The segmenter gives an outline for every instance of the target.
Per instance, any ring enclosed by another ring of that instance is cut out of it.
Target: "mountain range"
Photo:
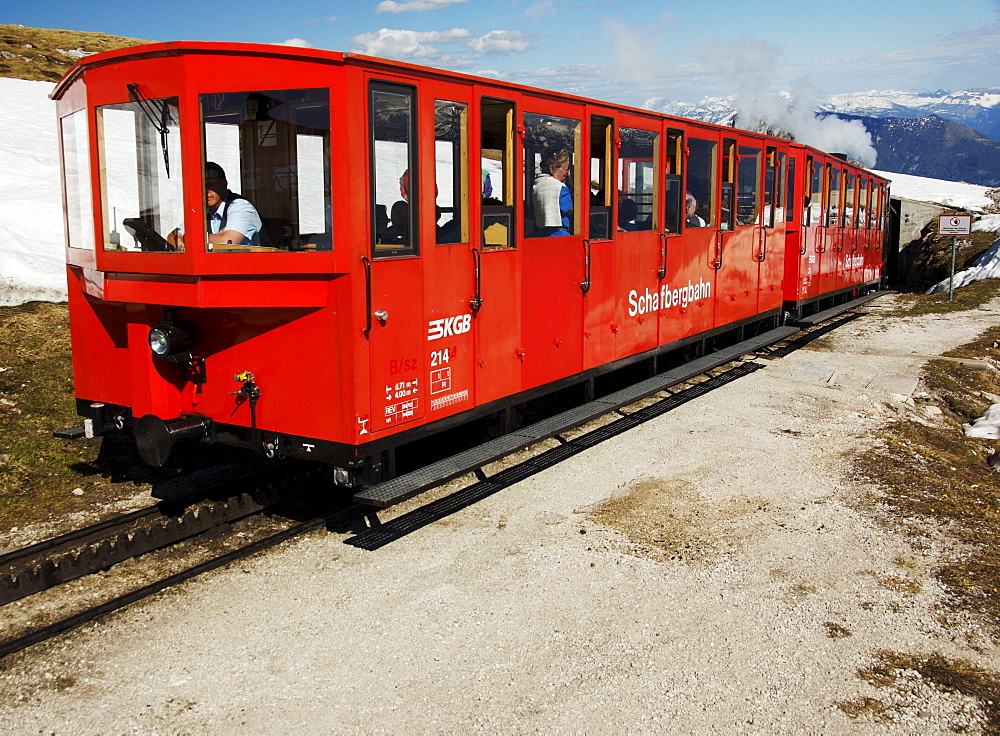
[[[942,91],[914,93],[891,90],[836,95],[828,98],[815,110],[817,118],[835,116],[846,121],[860,121],[871,136],[877,156],[875,167],[880,170],[953,181],[961,181],[994,187],[1000,186],[1000,95],[1000,89],[971,89],[957,92]],[[743,126],[735,97],[723,98],[706,98],[698,103],[679,103],[657,98],[646,100],[645,108],[719,124]],[[793,105],[794,97],[784,93],[777,97],[775,109]],[[784,120],[774,120],[774,127],[783,127]]]

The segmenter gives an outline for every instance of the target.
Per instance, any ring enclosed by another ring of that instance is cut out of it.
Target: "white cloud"
[[[435,31],[423,32],[382,28],[378,32],[362,34],[350,39],[356,50],[366,54],[402,60],[407,59],[427,61],[436,60],[447,60],[451,57],[440,51],[435,44],[451,44],[467,42],[471,35],[468,30],[456,28],[446,31]]]
[[[376,6],[376,13],[389,13],[394,14],[408,12],[415,12],[438,9],[461,3],[467,2],[469,0],[410,0],[407,2],[396,2],[393,0],[384,0]]]
[[[501,55],[524,52],[532,45],[527,34],[519,31],[492,31],[482,36],[468,41],[468,47],[484,56]]]
[[[376,32],[361,34],[350,39],[354,50],[370,55],[403,60],[410,60],[425,63],[446,63],[451,66],[467,66],[470,60],[461,56],[476,58],[506,55],[523,52],[534,45],[530,35],[519,31],[492,31],[475,39],[467,29],[455,28],[445,31],[416,31],[383,28]],[[450,47],[450,51],[444,51],[441,47]]]
[[[277,45],[283,45],[296,47],[309,48],[314,48],[313,45],[303,39],[295,37],[297,38],[291,38],[281,42]]]

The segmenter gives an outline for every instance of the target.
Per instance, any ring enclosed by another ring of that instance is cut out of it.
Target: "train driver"
[[[206,162],[205,168],[208,242],[218,244],[249,245],[259,246],[262,223],[259,214],[249,200],[229,190],[225,173],[221,166],[213,162]],[[184,246],[183,224],[167,235],[167,242],[174,246]]]

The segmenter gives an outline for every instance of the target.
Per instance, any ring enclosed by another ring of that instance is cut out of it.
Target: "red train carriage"
[[[888,201],[888,182],[836,156],[806,148],[802,151],[804,171],[801,179],[803,195],[801,212],[796,213],[798,230],[789,241],[787,250],[785,292],[786,308],[797,316],[812,313],[839,300],[845,300],[857,292],[875,289],[882,282],[884,260],[883,237]]]
[[[192,438],[334,463],[345,486],[376,482],[392,475],[392,451],[402,443],[482,417],[496,417],[533,398],[607,373],[747,325],[778,324],[785,312],[875,284],[881,276],[879,228],[886,183],[847,163],[788,141],[514,85],[349,54],[256,45],[167,43],[110,52],[82,59],[56,87],[64,177],[70,314],[78,408],[94,435],[131,428],[146,461],[163,465],[177,439]]]

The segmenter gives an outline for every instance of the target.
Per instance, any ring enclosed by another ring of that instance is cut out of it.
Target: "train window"
[[[737,187],[737,225],[753,225],[760,224],[760,165],[761,149],[749,146],[739,146]]]
[[[92,197],[90,179],[90,162],[86,110],[80,110],[61,118],[60,124],[63,164],[63,184],[64,204],[67,216],[68,242],[70,247],[93,250],[95,246],[91,215],[92,209]]]
[[[855,184],[856,177],[853,173],[844,172],[844,187],[845,191],[844,206],[844,227],[856,227],[855,216],[855,193],[856,195]]]
[[[282,252],[327,251],[332,249],[329,155],[329,106],[327,89],[304,89],[296,90],[274,90],[200,95],[205,160],[205,182],[211,214],[206,248],[213,252]]]
[[[780,220],[779,210],[780,206],[779,178],[780,170],[776,148],[767,147],[765,158],[763,200],[763,225],[768,228],[773,228],[776,220]]]
[[[578,160],[581,132],[581,121],[573,119],[525,112],[524,155],[525,186],[524,191],[524,237],[542,237],[571,235],[579,232],[579,208],[574,205],[580,201],[580,181]]]
[[[824,181],[823,176],[823,164],[815,162],[810,158],[808,162],[809,170],[809,194],[807,198],[806,225],[822,225]]]
[[[840,169],[827,164],[828,196],[827,219],[826,225],[829,227],[839,227],[843,225],[840,216]]]
[[[668,130],[667,137],[666,167],[665,176],[665,207],[664,217],[665,229],[667,233],[676,234],[681,231],[681,226],[686,218],[685,211],[686,206],[682,182],[682,168],[684,141],[682,131]]]
[[[589,238],[593,240],[607,240],[611,238],[612,206],[613,199],[612,168],[613,119],[600,116],[592,116],[590,128],[590,197]]]
[[[463,103],[435,100],[435,150],[436,242],[440,244],[468,242],[468,211],[469,201],[467,179],[468,163],[468,106]],[[483,193],[492,192],[492,183],[488,174],[483,174]]]
[[[370,138],[372,229],[374,256],[381,257],[417,254],[418,177],[414,106],[415,90],[406,86],[372,81],[370,88]]]
[[[714,194],[717,189],[717,142],[690,138],[688,142],[689,153],[687,165],[687,174],[686,207],[692,198],[694,201],[694,216],[688,211],[686,217],[688,227],[700,226],[698,222],[704,223],[704,226],[715,226],[715,209]]]
[[[720,230],[733,230],[736,222],[735,192],[736,170],[736,141],[731,139],[725,139],[723,143],[722,158],[723,156],[722,175],[721,200],[720,204],[721,212]]]
[[[657,132],[623,127],[619,132],[620,141],[618,179],[619,208],[618,215],[618,231],[652,230],[657,229],[657,180],[659,136]]]
[[[515,107],[512,102],[484,97],[481,102],[480,156],[484,182],[487,174],[491,182],[491,192],[482,196],[482,247],[486,250],[515,247],[514,231],[513,140]]]
[[[869,208],[869,202],[870,192],[868,188],[868,181],[866,177],[860,176],[858,183],[858,213],[857,226],[863,228],[868,228],[869,225],[867,213]]]
[[[100,164],[104,249],[114,251],[152,251],[183,250],[183,244],[170,245],[166,237],[183,219],[183,194],[178,106],[178,98],[146,99],[134,92],[133,102],[101,106],[97,108],[98,153]]]
[[[786,217],[786,222],[790,223],[794,221],[795,207],[795,179],[796,159],[793,157],[788,157],[786,171],[786,187],[785,191],[784,202]]]

